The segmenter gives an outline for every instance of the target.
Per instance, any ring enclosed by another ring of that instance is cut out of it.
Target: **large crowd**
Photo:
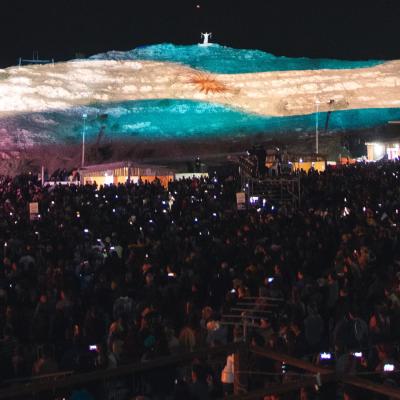
[[[78,372],[116,367],[130,362],[151,360],[162,356],[243,340],[243,324],[223,325],[224,317],[234,305],[249,298],[259,298],[262,310],[269,308],[261,298],[284,299],[269,313],[258,313],[246,335],[253,344],[323,364],[334,363],[337,372],[363,374],[376,381],[398,385],[400,322],[400,164],[395,162],[329,168],[323,173],[301,173],[302,198],[300,207],[265,202],[259,207],[237,210],[235,193],[241,190],[240,181],[233,176],[223,179],[217,176],[171,182],[166,189],[158,182],[103,186],[43,186],[30,176],[0,179],[0,243],[3,254],[0,272],[0,373],[2,382],[33,376],[66,371]],[[157,385],[147,385],[143,394],[155,399],[166,393],[179,398],[203,399],[221,396],[232,391],[232,359],[228,357],[225,369],[216,371],[202,364],[193,365],[192,380],[173,386],[175,378],[165,373],[157,378]],[[282,380],[286,372],[279,363],[263,360],[253,356],[248,367],[255,373],[249,376],[250,389],[262,388],[267,382]],[[29,202],[39,202],[39,215],[30,221]]]

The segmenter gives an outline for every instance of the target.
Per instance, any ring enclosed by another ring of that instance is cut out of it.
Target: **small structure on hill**
[[[124,161],[111,163],[86,166],[80,170],[81,184],[90,184],[95,182],[99,185],[110,184],[116,184],[130,182],[136,183],[140,180],[144,182],[151,182],[158,179],[164,187],[167,187],[169,181],[173,180],[176,174],[171,170],[163,166],[149,165]]]

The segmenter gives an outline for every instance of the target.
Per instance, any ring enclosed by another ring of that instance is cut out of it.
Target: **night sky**
[[[179,1],[145,0],[116,0],[105,2],[84,0],[22,1],[5,2],[1,6],[0,40],[1,44],[0,67],[15,65],[19,56],[30,58],[34,50],[38,50],[41,58],[53,58],[57,61],[74,58],[77,53],[89,55],[110,50],[128,50],[138,46],[166,42],[178,44],[191,44],[200,42],[200,31],[213,31],[213,41],[236,48],[256,48],[278,55],[339,58],[346,59],[400,59],[400,0],[377,0],[369,4],[365,2],[314,0],[308,1],[288,0],[183,0]]]

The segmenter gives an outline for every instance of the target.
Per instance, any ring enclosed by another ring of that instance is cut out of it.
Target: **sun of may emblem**
[[[209,93],[214,94],[226,93],[226,92],[230,91],[228,87],[223,83],[219,81],[210,74],[202,73],[197,73],[189,76],[189,83],[196,85],[199,91],[204,93],[208,95]]]

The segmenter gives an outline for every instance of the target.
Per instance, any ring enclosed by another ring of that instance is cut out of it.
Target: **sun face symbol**
[[[216,94],[225,93],[229,91],[228,87],[223,83],[219,81],[215,78],[208,74],[202,73],[198,73],[190,76],[188,83],[196,85],[199,91],[205,93],[207,96],[209,93]]]

